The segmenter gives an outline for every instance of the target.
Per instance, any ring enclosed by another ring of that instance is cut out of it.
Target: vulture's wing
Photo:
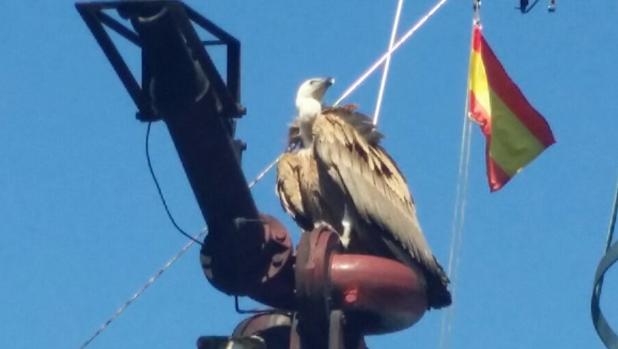
[[[378,145],[383,136],[376,128],[371,119],[366,115],[356,111],[356,106],[352,105],[337,107],[327,107],[323,109],[322,114],[332,114],[336,115],[345,121],[349,125],[353,127],[369,144],[373,146]]]
[[[442,269],[437,263],[424,237],[416,216],[416,211],[406,181],[394,162],[380,146],[371,144],[367,137],[362,136],[354,127],[339,116],[336,110],[331,111],[325,110],[325,113],[317,117],[313,127],[314,141],[314,149],[317,161],[326,168],[328,173],[349,199],[358,216],[367,226],[376,228],[374,234],[379,234],[394,256],[406,255],[421,266],[425,270],[429,289],[437,286],[446,291],[447,278]],[[449,294],[447,303],[451,303]],[[436,281],[440,285],[433,285]]]
[[[303,202],[303,194],[301,190],[301,175],[302,165],[301,160],[297,153],[285,153],[278,162],[277,167],[276,192],[283,208],[303,229],[310,229],[314,224],[305,209]]]

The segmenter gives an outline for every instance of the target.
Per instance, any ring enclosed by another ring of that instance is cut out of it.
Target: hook
[[[477,24],[481,23],[480,22],[480,14],[481,0],[472,0],[473,4],[474,19],[474,23]]]
[[[481,0],[472,0],[473,4],[473,10],[476,12],[480,10],[481,2]]]
[[[522,14],[525,14],[529,12],[538,4],[539,0],[535,0],[530,5],[530,0],[519,0],[519,5],[520,6],[515,8],[519,9]],[[548,12],[555,12],[556,10],[556,0],[549,0],[549,2],[547,8]]]

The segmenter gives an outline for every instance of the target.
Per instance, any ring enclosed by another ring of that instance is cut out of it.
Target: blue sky
[[[167,220],[147,169],[144,153],[145,125],[134,119],[135,107],[70,1],[7,1],[1,13],[0,88],[0,209],[2,220],[0,259],[4,262],[0,292],[0,345],[13,348],[76,348],[157,269],[186,242]],[[593,275],[603,249],[610,206],[618,172],[618,95],[617,82],[618,3],[611,1],[558,1],[558,12],[549,15],[542,0],[535,10],[524,16],[514,9],[516,1],[483,1],[482,17],[485,36],[513,79],[552,126],[557,142],[498,193],[489,194],[484,173],[484,142],[478,129],[473,130],[467,212],[457,289],[451,347],[544,348],[603,348],[590,322],[589,302]],[[237,136],[249,143],[242,166],[250,179],[284,148],[287,124],[294,114],[293,99],[297,85],[307,77],[330,75],[338,79],[325,98],[331,102],[386,49],[396,1],[309,2],[212,0],[187,3],[242,41],[242,100],[249,113],[240,121]],[[407,176],[427,238],[440,262],[447,263],[465,94],[472,12],[470,1],[449,1],[393,58],[379,127],[386,136],[385,145]],[[203,277],[195,247],[91,344],[90,348],[191,348],[200,334],[229,334],[242,317],[233,312],[233,299],[216,292]],[[154,166],[174,216],[185,230],[199,232],[204,223],[165,127],[160,123],[153,125],[151,147]],[[416,326],[398,333],[367,339],[371,347],[437,348],[442,311],[430,311]],[[282,211],[274,194],[272,172],[253,190],[259,209],[283,220],[298,242],[298,230]],[[618,274],[614,269],[608,274],[602,304],[610,322],[618,326]],[[347,100],[369,113],[373,110],[380,76],[376,74]],[[434,4],[433,0],[406,1],[401,20],[402,32]],[[138,51],[126,44],[120,45],[132,67],[139,67]]]

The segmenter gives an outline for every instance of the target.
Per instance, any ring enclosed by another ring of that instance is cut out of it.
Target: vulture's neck
[[[298,110],[298,114],[297,118],[299,122],[299,126],[300,136],[303,144],[303,148],[308,148],[312,146],[313,139],[312,130],[313,124],[317,115],[319,115],[322,109],[321,102],[313,98],[297,98],[296,105]]]

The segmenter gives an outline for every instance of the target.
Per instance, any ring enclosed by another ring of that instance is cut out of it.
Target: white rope
[[[168,269],[191,247],[195,244],[195,241],[200,241],[205,235],[207,231],[205,230],[194,236],[194,240],[190,240],[155,273],[149,278],[145,284],[141,287],[121,306],[117,309],[115,313],[96,330],[80,347],[80,349],[84,349],[115,320],[136,300],[146,291],[146,289],[156,282],[163,273]]]
[[[389,70],[390,66],[391,54],[388,54],[385,62],[375,107],[373,119],[373,124],[377,125],[381,108],[383,97]],[[395,40],[398,29],[400,17],[403,5],[404,0],[398,0],[397,7],[393,23],[390,37],[389,42],[388,51],[392,50]]]
[[[338,105],[343,99],[347,97],[383,63],[388,60],[390,60],[390,56],[421,27],[447,0],[441,0],[410,29],[398,41],[393,44],[394,38],[400,15],[402,0],[400,0],[398,6],[388,51],[383,55],[358,79],[353,83],[335,103],[334,105]],[[163,273],[168,269],[191,247],[195,244],[194,240],[190,240],[154,274],[148,280],[143,286],[139,289],[106,321],[80,346],[80,349],[84,349],[99,335],[108,328],[111,323],[115,320],[136,300],[144,293],[146,289],[156,282]],[[282,155],[280,155],[263,169],[252,181],[247,184],[250,189],[261,180],[278,162]],[[198,242],[206,233],[206,229],[204,231],[196,235],[195,238]],[[388,62],[382,78],[385,81],[388,69]],[[376,110],[379,112],[379,106]],[[375,123],[377,123],[377,114]],[[381,87],[382,92],[383,94],[383,87]]]
[[[451,291],[453,303],[442,316],[439,349],[445,349],[450,347],[452,324],[454,317],[456,305],[456,294],[458,282],[458,270],[463,237],[463,231],[465,219],[466,196],[468,185],[471,136],[471,122],[466,115],[464,121],[460,151],[460,156],[456,194],[451,231],[451,239],[447,272],[451,283]]]
[[[456,293],[458,282],[458,270],[463,239],[463,232],[465,220],[465,211],[467,200],[467,192],[468,186],[472,123],[469,117],[469,86],[466,84],[466,97],[464,109],[464,116],[461,139],[459,157],[458,178],[456,188],[456,192],[451,230],[451,238],[447,273],[451,283],[451,291],[453,303],[442,316],[440,335],[439,349],[446,349],[450,347],[450,343],[452,331],[452,325],[455,313],[456,305]],[[476,15],[472,23],[476,23],[477,20]]]
[[[426,23],[428,19],[432,17],[448,0],[440,0],[417,22],[385,53],[353,83],[348,88],[334,104],[336,107],[342,100],[346,98],[372,74],[375,70],[379,68],[381,64],[385,62],[387,58],[409,39],[416,31]]]
[[[445,4],[447,0],[440,0],[416,23],[396,42],[365,72],[350,86],[334,104],[334,106],[338,105],[341,101],[347,97],[383,63],[389,57],[423,25],[424,25],[431,16]],[[273,167],[280,159],[282,155],[279,155],[276,159],[269,164],[265,168],[248,186],[251,187],[261,180]]]
[[[282,153],[274,160],[263,169],[248,185],[249,188],[251,188],[256,184],[274,167],[279,161],[283,155],[283,153]]]
[[[399,0],[398,6],[388,51],[384,54],[359,78],[352,84],[334,104],[335,106],[348,96],[374,72],[381,64],[390,59],[391,55],[421,27],[439,9],[445,4],[447,0],[441,0],[434,5],[427,13],[396,42],[393,44],[394,38],[398,24],[402,4],[403,0]],[[168,269],[191,247],[195,244],[194,240],[190,240],[154,274],[150,277],[146,283],[139,289],[106,321],[80,346],[80,349],[84,349],[115,320],[136,300],[144,293],[146,289],[156,282],[163,273]],[[278,162],[282,155],[279,155],[276,159],[266,166],[252,181],[247,184],[250,189],[261,180]],[[194,237],[197,241],[207,234],[205,230]],[[388,68],[388,62],[384,71],[382,80],[386,79]],[[380,107],[376,107],[376,118],[373,124],[377,123],[377,117]],[[380,94],[384,93],[381,85],[381,90]]]
[[[84,349],[99,335],[108,328],[110,324],[120,316],[127,308],[130,305],[141,296],[146,290],[148,288],[158,280],[160,276],[176,262],[191,247],[195,244],[195,241],[199,241],[206,235],[207,231],[206,229],[193,237],[195,238],[189,241],[155,273],[149,278],[145,284],[141,287],[126,301],[117,309],[115,313],[98,328],[80,347],[80,349]],[[273,166],[278,162],[282,155],[280,155],[257,175],[247,186],[251,188],[268,173]]]

